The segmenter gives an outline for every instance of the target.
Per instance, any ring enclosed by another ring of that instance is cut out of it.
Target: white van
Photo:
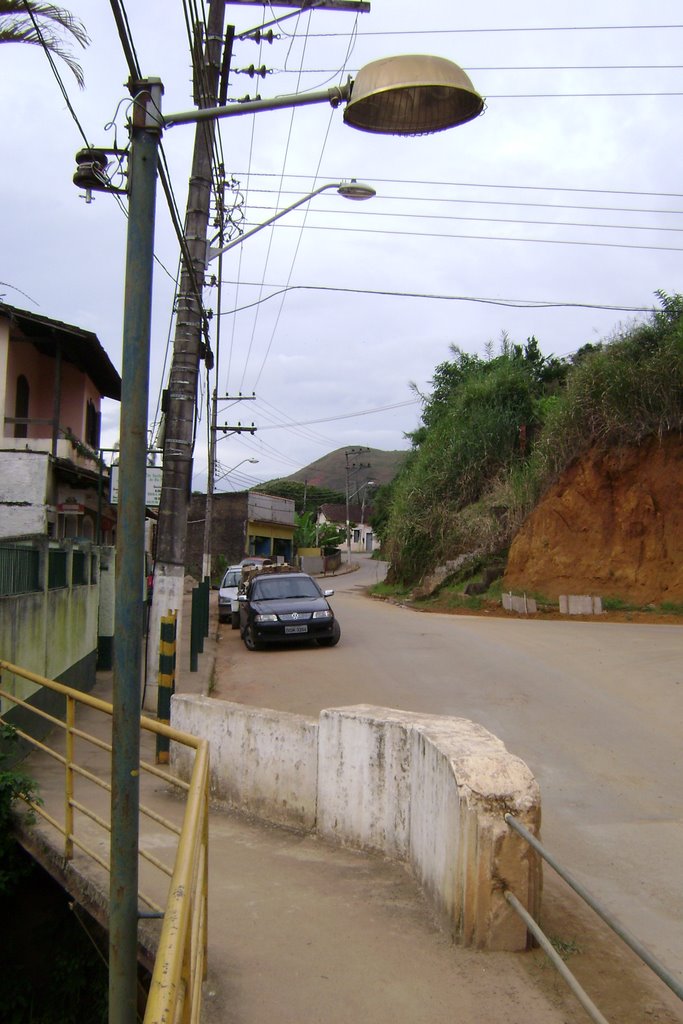
[[[228,566],[220,585],[218,599],[218,614],[219,622],[224,623],[230,621],[233,629],[239,628],[239,605],[237,601],[237,591],[242,575],[241,565]]]

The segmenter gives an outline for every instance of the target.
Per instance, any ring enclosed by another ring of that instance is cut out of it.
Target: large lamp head
[[[350,98],[344,112],[344,121],[353,127],[373,133],[417,136],[436,132],[462,124],[478,116],[484,108],[484,100],[475,90],[468,76],[459,66],[448,60],[436,56],[407,55],[377,60],[360,69],[353,84]]]

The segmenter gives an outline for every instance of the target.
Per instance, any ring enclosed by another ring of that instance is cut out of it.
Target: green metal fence
[[[37,591],[41,589],[40,578],[40,552],[34,548],[1,545],[0,550],[0,596],[7,596]]]

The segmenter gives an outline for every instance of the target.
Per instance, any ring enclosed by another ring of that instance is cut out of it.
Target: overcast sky
[[[366,203],[351,203],[328,191],[225,256],[221,308],[216,289],[206,289],[206,303],[220,324],[218,394],[257,395],[254,401],[220,403],[218,423],[254,423],[257,433],[219,440],[219,474],[248,459],[218,485],[231,490],[289,474],[336,448],[363,445],[389,450],[407,447],[404,434],[418,426],[420,408],[408,384],[425,391],[436,364],[448,358],[451,343],[483,356],[491,342],[496,351],[503,331],[518,343],[535,334],[545,355],[564,355],[609,336],[655,302],[655,291],[680,292],[683,214],[680,156],[683,26],[680,0],[610,0],[461,4],[445,0],[373,0],[369,15],[320,11],[282,21],[272,45],[236,41],[232,69],[267,66],[266,79],[232,74],[229,97],[302,92],[342,81],[373,59],[396,53],[434,53],[464,67],[487,104],[484,115],[464,126],[426,138],[395,139],[353,131],[327,104],[223,120],[220,135],[226,174],[238,181],[245,227],[257,224],[321,184],[354,177],[373,184],[379,195]],[[2,117],[0,295],[5,302],[94,331],[120,372],[126,217],[114,198],[100,193],[88,206],[71,181],[83,137],[38,47],[7,45],[1,47]],[[108,1],[64,0],[87,27],[92,44],[80,54],[87,86],[81,92],[65,64],[57,64],[87,142],[104,147],[127,144],[127,68]],[[127,0],[128,21],[143,74],[163,79],[165,113],[192,107],[189,48],[182,0]],[[150,428],[157,421],[159,392],[166,379],[178,248],[162,191],[158,192],[150,410]],[[184,213],[194,128],[180,125],[166,131],[163,142],[178,207]],[[207,393],[215,386],[202,375],[194,488],[206,488]],[[242,32],[289,11],[228,3],[226,20]],[[119,407],[105,402],[102,444],[111,446],[119,437]]]

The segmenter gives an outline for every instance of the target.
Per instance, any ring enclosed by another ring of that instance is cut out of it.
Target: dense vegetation
[[[326,488],[322,488],[296,481],[283,479],[279,479],[260,484],[257,488],[259,492],[294,500],[296,512],[302,515],[308,512],[315,514],[320,505],[326,503],[338,504],[345,501],[344,493]]]
[[[422,426],[410,437],[414,445],[402,473],[377,495],[374,529],[382,538],[384,555],[390,560],[392,580],[412,585],[436,566],[465,553],[492,554],[504,550],[543,492],[574,458],[590,448],[638,443],[650,435],[683,430],[683,297],[658,293],[660,306],[645,323],[636,324],[598,345],[587,345],[566,360],[543,356],[534,337],[521,346],[504,337],[499,354],[483,359],[452,347],[452,359],[436,367],[431,395],[423,396]]]

